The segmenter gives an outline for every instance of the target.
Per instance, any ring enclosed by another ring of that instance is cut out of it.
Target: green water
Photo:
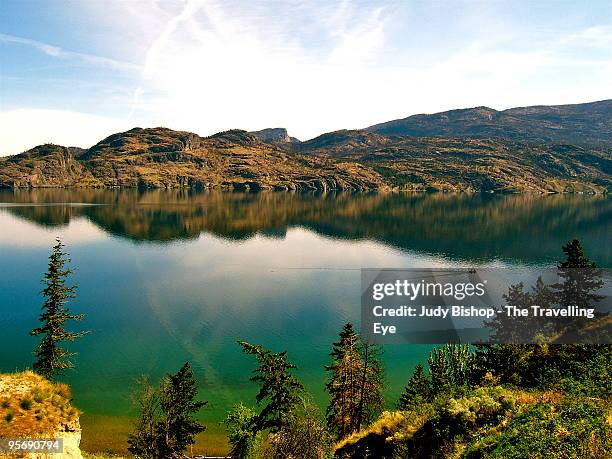
[[[64,378],[73,386],[76,405],[91,414],[116,416],[130,413],[129,392],[135,378],[145,373],[156,379],[190,361],[200,384],[202,397],[211,402],[202,417],[216,422],[238,399],[252,404],[257,389],[248,379],[254,363],[240,352],[235,339],[244,339],[277,350],[288,350],[290,359],[299,365],[298,375],[318,403],[325,404],[323,366],[341,325],[348,321],[359,323],[360,267],[523,266],[553,266],[560,257],[560,245],[575,237],[581,239],[589,255],[603,267],[612,267],[612,199],[584,196],[480,195],[470,196],[442,194],[309,196],[277,193],[241,194],[83,190],[0,192],[0,371],[15,371],[31,365],[35,341],[27,332],[35,326],[40,304],[41,278],[54,237],[61,236],[70,252],[79,289],[71,308],[86,315],[83,326],[93,332],[72,346],[78,352],[77,367]],[[392,405],[414,364],[425,359],[429,346],[397,345],[385,347],[388,405]]]

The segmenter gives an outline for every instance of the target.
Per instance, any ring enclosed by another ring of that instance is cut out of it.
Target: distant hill
[[[109,136],[87,150],[54,145],[41,145],[21,154],[0,159],[0,188],[66,187],[213,188],[243,191],[270,190],[315,191],[319,192],[384,190],[474,192],[478,191],[513,192],[521,191],[605,193],[612,188],[612,131],[610,123],[611,101],[593,103],[567,106],[518,108],[499,112],[486,108],[456,110],[433,115],[419,115],[379,125],[363,130],[343,130],[327,133],[302,143],[289,135],[284,128],[274,128],[251,132],[234,129],[203,138],[194,133],[163,128],[136,128]]]
[[[478,107],[454,110],[432,114],[420,114],[367,127],[367,131],[384,135],[409,136],[467,137],[474,138],[496,138],[543,143],[565,143],[583,145],[608,146],[612,145],[612,99],[597,102],[569,105],[522,107],[499,111],[486,107]]]

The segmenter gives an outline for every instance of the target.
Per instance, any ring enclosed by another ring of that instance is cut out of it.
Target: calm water
[[[78,368],[64,379],[73,385],[76,404],[89,413],[112,416],[129,414],[129,388],[136,376],[147,373],[154,379],[190,360],[201,385],[201,395],[211,402],[204,418],[216,421],[238,399],[252,404],[257,388],[247,380],[253,367],[251,359],[241,354],[235,339],[244,339],[277,350],[286,350],[300,368],[299,376],[318,402],[325,403],[323,364],[343,322],[359,323],[359,267],[509,266],[554,265],[564,241],[580,237],[589,255],[603,267],[612,267],[612,200],[600,197],[574,196],[459,196],[446,194],[305,196],[275,193],[245,195],[216,193],[40,190],[41,191],[0,192],[0,371],[11,371],[31,365],[31,351],[37,341],[27,334],[35,325],[41,302],[40,282],[54,238],[59,235],[69,248],[79,289],[73,310],[87,314],[83,325],[93,333],[75,344]],[[430,347],[398,345],[385,348],[389,401],[392,405],[415,363],[424,359]]]

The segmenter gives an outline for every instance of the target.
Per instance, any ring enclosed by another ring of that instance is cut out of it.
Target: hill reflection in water
[[[67,226],[71,220],[84,217],[109,234],[135,241],[166,242],[195,239],[204,233],[231,240],[246,240],[258,234],[270,237],[284,238],[289,228],[302,227],[327,237],[350,240],[369,240],[402,250],[447,257],[451,259],[489,262],[497,259],[527,263],[544,263],[557,259],[561,245],[571,238],[579,237],[600,265],[609,266],[612,260],[612,250],[607,242],[612,228],[612,200],[599,196],[555,195],[464,195],[433,193],[409,194],[360,194],[312,195],[281,193],[244,194],[212,192],[199,193],[185,190],[166,191],[108,190],[75,190],[49,189],[0,193],[0,202],[11,204],[4,209],[16,216],[46,227]]]

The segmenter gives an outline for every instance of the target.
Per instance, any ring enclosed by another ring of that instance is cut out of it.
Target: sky
[[[484,105],[497,109],[528,105],[578,103],[612,98],[612,0],[570,1],[520,1],[388,0],[384,1],[278,0],[0,0],[0,155],[15,154],[42,143],[89,147],[112,133],[133,128],[162,126],[207,135],[233,128],[255,130],[271,127],[286,127],[291,135],[305,140],[330,131],[365,127],[373,124],[417,114]]]

